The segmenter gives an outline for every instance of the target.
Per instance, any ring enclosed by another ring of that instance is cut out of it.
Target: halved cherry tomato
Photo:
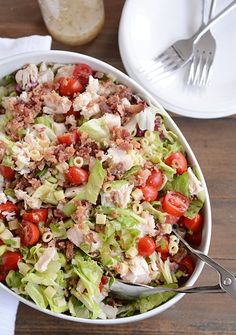
[[[73,166],[71,168],[70,166],[68,170],[65,174],[65,176],[70,183],[75,185],[79,185],[84,184],[87,182],[89,175],[88,171],[84,169]]]
[[[90,66],[86,64],[81,64],[83,63],[76,65],[74,70],[73,73],[73,77],[74,77],[79,80],[80,83],[84,86],[88,83],[89,77],[93,72]]]
[[[41,222],[45,222],[47,221],[48,213],[48,209],[46,208],[43,208],[39,209],[34,209],[29,212],[24,213],[23,216],[23,220],[26,221],[37,224]]]
[[[3,177],[8,180],[13,180],[15,176],[15,172],[12,168],[8,166],[0,165],[0,172]]]
[[[198,213],[193,219],[190,219],[186,217],[182,217],[181,220],[181,222],[184,226],[186,228],[192,232],[192,233],[196,233],[200,231],[201,231],[203,224],[203,219],[202,215]]]
[[[173,153],[166,158],[164,163],[176,169],[176,173],[178,174],[182,174],[187,171],[187,161],[184,155],[180,152],[175,152],[177,153]]]
[[[4,244],[2,240],[0,238],[0,246]]]
[[[187,274],[189,277],[193,273],[195,265],[194,267],[194,265],[193,258],[192,260],[191,256],[187,256],[185,257],[180,261],[179,266],[180,270],[181,270]]]
[[[76,93],[78,93],[82,91],[83,90],[83,86],[82,85],[78,80],[71,77],[64,77],[66,78],[61,78],[59,82],[60,82],[60,84],[59,91],[62,96],[67,96],[71,97]]]
[[[79,139],[79,135],[77,130],[76,129],[71,133],[66,133],[61,135],[57,137],[60,144],[64,144],[69,145],[77,143]]]
[[[192,234],[187,233],[185,236],[186,241],[192,246],[197,247],[201,245],[202,237],[202,232],[201,230],[197,232]]]
[[[179,216],[177,217],[184,215],[184,214],[187,210],[189,205],[189,200],[185,196],[178,192],[172,191],[168,191],[166,195],[165,195],[163,199],[162,206],[163,210],[169,214],[173,215],[174,216]]]
[[[18,213],[19,211],[19,209],[16,204],[11,203],[13,202],[8,201],[4,204],[0,204],[0,213],[4,215],[3,213],[6,212],[14,212]]]
[[[158,195],[158,192],[156,188],[152,186],[148,185],[146,185],[141,187],[140,186],[141,192],[142,190],[144,200],[148,202],[151,202],[156,200]]]
[[[40,232],[38,227],[33,223],[29,222],[25,222],[23,226],[19,229],[18,233],[21,239],[21,241],[22,245],[27,246],[31,246],[35,245],[38,241],[40,237]]]
[[[0,263],[4,270],[8,271],[12,270],[16,271],[18,268],[18,263],[22,258],[21,254],[17,252],[13,252],[7,251],[0,258]]]
[[[169,240],[167,236],[163,236],[158,242],[157,246],[157,250],[161,255],[162,259],[166,259],[169,253]]]
[[[160,170],[156,169],[158,170],[153,170],[151,173],[151,174],[148,178],[146,183],[147,185],[155,187],[158,191],[159,190],[163,183],[163,174]]]
[[[138,247],[138,251],[139,255],[146,257],[150,256],[154,251],[155,251],[156,247],[155,243],[152,237],[146,236],[144,237],[142,237],[139,239],[137,247]]]

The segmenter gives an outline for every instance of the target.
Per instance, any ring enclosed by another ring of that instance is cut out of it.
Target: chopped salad
[[[155,286],[164,285],[175,287],[183,284],[193,273],[195,265],[191,256],[172,231],[172,225],[177,224],[188,242],[194,246],[200,245],[203,223],[202,208],[204,204],[204,191],[193,166],[189,164],[185,151],[176,134],[169,130],[160,109],[144,100],[109,74],[97,71],[86,64],[58,64],[44,62],[38,65],[28,64],[0,80],[0,281],[16,293],[42,307],[57,313],[64,313],[75,317],[99,319],[126,317],[153,309],[171,298],[174,293],[162,293],[132,301],[122,300],[111,294],[109,289],[116,278],[131,283],[137,283]]]

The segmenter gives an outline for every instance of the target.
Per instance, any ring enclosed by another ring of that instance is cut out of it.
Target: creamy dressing
[[[63,43],[71,45],[80,45],[88,42],[95,38],[102,28],[104,21],[104,6],[102,0],[38,0],[45,23],[51,35],[57,40]]]

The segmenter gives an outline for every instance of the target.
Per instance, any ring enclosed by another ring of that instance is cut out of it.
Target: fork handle
[[[234,0],[223,10],[213,19],[209,21],[207,25],[198,32],[197,33],[193,42],[193,44],[196,44],[203,35],[209,30],[219,21],[226,15],[231,12],[235,7],[236,9],[236,0]]]

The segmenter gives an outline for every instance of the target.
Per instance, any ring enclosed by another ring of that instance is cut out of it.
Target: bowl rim
[[[210,244],[212,227],[211,208],[207,186],[203,174],[196,158],[190,146],[177,125],[168,113],[164,109],[160,103],[145,89],[126,74],[105,62],[93,57],[74,52],[58,50],[51,50],[47,51],[36,51],[19,54],[11,57],[5,58],[0,60],[0,77],[2,77],[1,70],[3,68],[4,75],[8,74],[18,69],[25,64],[32,62],[33,63],[39,63],[43,61],[48,62],[53,62],[65,64],[80,62],[89,63],[93,68],[110,73],[116,77],[120,82],[131,87],[133,91],[146,98],[145,99],[159,108],[163,114],[169,127],[172,128],[179,137],[188,155],[190,161],[196,168],[205,191],[205,202],[204,207],[205,215],[204,236],[201,250],[207,254],[209,250]],[[132,316],[114,319],[90,319],[80,318],[60,313],[56,313],[41,307],[17,294],[6,286],[0,283],[0,287],[14,296],[23,303],[37,310],[52,316],[71,321],[90,324],[107,325],[128,323],[143,320],[159,314],[163,312],[178,302],[186,294],[178,294],[163,304],[147,312]],[[198,261],[196,265],[194,273],[188,281],[188,285],[193,285],[199,277],[205,263]]]

